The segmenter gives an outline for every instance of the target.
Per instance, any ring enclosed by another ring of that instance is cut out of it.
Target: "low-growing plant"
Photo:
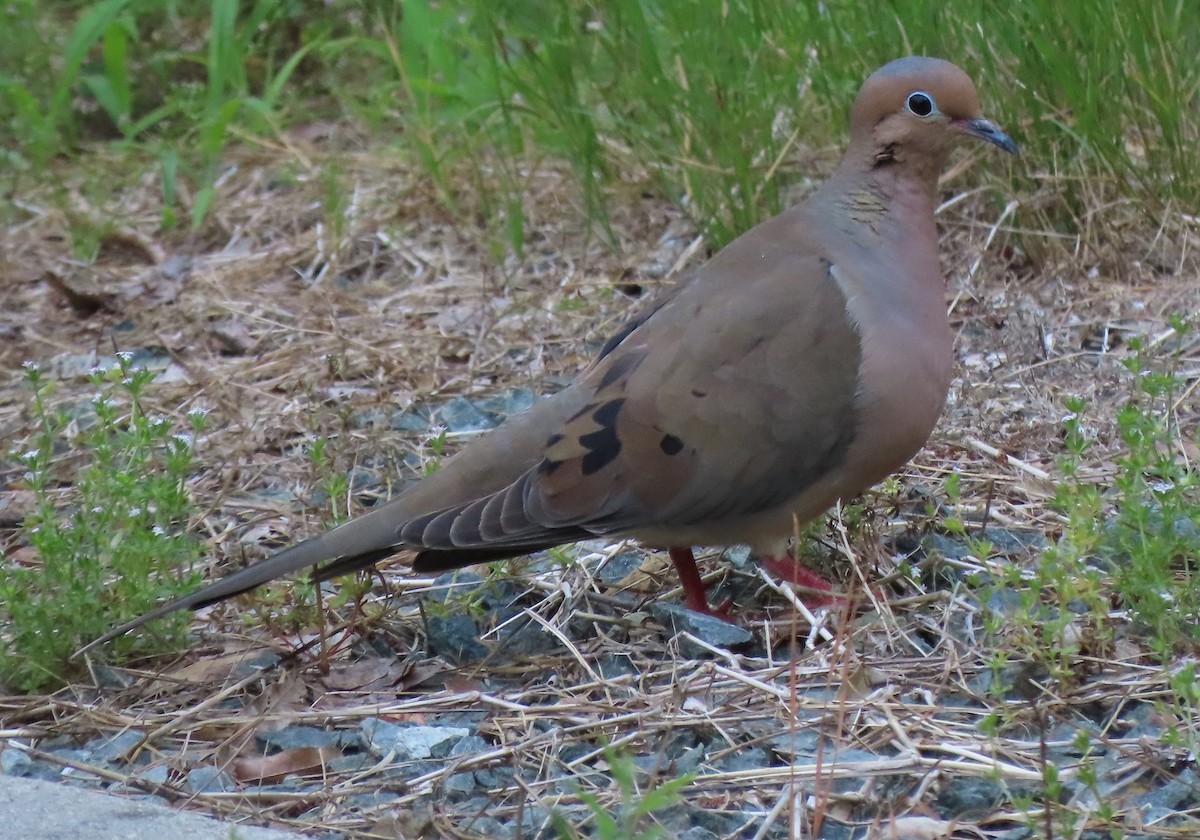
[[[1181,429],[1175,416],[1183,386],[1177,371],[1179,352],[1151,353],[1145,342],[1133,339],[1125,366],[1130,375],[1129,393],[1115,415],[1122,449],[1111,458],[1111,476],[1098,483],[1083,470],[1095,443],[1089,438],[1088,404],[1078,398],[1068,398],[1063,422],[1065,453],[1059,464],[1062,475],[1051,503],[1062,523],[1060,533],[1033,565],[1009,566],[985,588],[985,598],[1016,598],[1010,609],[989,611],[987,630],[1007,636],[1007,644],[993,656],[992,667],[998,674],[1014,658],[1034,661],[1047,669],[1049,679],[1078,681],[1081,653],[1099,654],[1109,647],[1113,633],[1108,617],[1115,605],[1132,617],[1134,631],[1165,664],[1179,652],[1194,652],[1200,639],[1200,590],[1197,586],[1197,559],[1200,555],[1200,482],[1194,465],[1185,455],[1185,441],[1196,438],[1196,429]],[[1177,346],[1182,347],[1189,326],[1182,318],[1171,319]],[[1178,703],[1194,705],[1196,692],[1176,690]]]
[[[195,435],[203,430],[206,416],[200,411],[188,412],[186,431],[168,417],[146,413],[143,393],[156,374],[133,367],[128,356],[120,353],[115,366],[94,370],[89,377],[98,390],[90,403],[70,409],[51,405],[54,380],[32,363],[25,364],[25,381],[30,391],[30,410],[37,429],[15,456],[25,464],[24,484],[34,494],[35,508],[20,529],[33,553],[29,562],[7,557],[0,582],[0,608],[4,629],[0,641],[0,674],[14,688],[29,691],[58,687],[79,671],[81,664],[70,659],[74,651],[106,630],[194,587],[199,577],[192,569],[200,549],[187,528],[194,509],[186,486],[193,469]],[[190,618],[182,614],[161,620],[140,633],[116,639],[105,650],[114,661],[178,648]]]
[[[645,823],[656,813],[678,802],[681,796],[681,789],[691,782],[691,775],[685,775],[658,783],[643,791],[638,789],[636,764],[630,755],[620,750],[606,749],[604,754],[611,778],[619,794],[619,803],[615,813],[609,810],[597,795],[582,790],[578,795],[588,808],[593,825],[585,835],[559,812],[552,815],[553,823],[560,840],[576,840],[585,836],[605,840],[652,840],[665,834],[663,826]]]

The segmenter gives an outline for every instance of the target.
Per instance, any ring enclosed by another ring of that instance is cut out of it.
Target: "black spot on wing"
[[[678,437],[671,434],[665,434],[660,442],[660,448],[667,456],[674,456],[683,450],[683,441]]]
[[[539,475],[548,476],[553,474],[564,462],[552,460],[548,458],[544,458],[538,466],[537,471]]]
[[[545,444],[547,448],[552,447],[561,441],[562,441],[564,436],[560,433],[555,433],[550,436],[547,440]]]
[[[616,422],[624,402],[622,398],[602,404],[592,415],[592,419],[602,428],[579,437],[579,443],[588,451],[581,460],[581,473],[586,476],[596,473],[615,460],[621,450],[621,443],[616,430]]]

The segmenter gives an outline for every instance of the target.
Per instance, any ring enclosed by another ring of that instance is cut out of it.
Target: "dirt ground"
[[[695,227],[674,205],[631,182],[612,188],[614,245],[587,224],[569,172],[545,165],[528,179],[523,259],[507,253],[499,224],[466,189],[456,216],[445,211],[427,180],[384,150],[359,152],[302,146],[288,152],[235,153],[221,181],[214,215],[199,234],[159,232],[159,198],[151,175],[90,201],[70,168],[56,187],[17,195],[20,217],[0,232],[0,433],[8,450],[30,430],[21,361],[68,373],[59,395],[85,399],[91,388],[70,366],[76,357],[153,347],[167,361],[149,397],[153,408],[176,417],[197,406],[209,410],[210,429],[197,446],[201,468],[191,486],[212,573],[322,529],[329,513],[310,504],[319,475],[304,452],[314,437],[326,437],[336,470],[366,469],[377,493],[415,476],[411,453],[430,459],[429,434],[357,422],[354,417],[450,399],[561,387],[643,299],[706,256]],[[179,767],[231,760],[257,729],[301,723],[338,729],[371,714],[407,720],[479,707],[497,710],[492,736],[503,760],[528,771],[523,784],[493,795],[498,814],[532,802],[560,804],[557,776],[570,774],[534,723],[551,721],[568,739],[598,732],[635,750],[654,734],[693,724],[735,734],[739,726],[814,727],[852,744],[895,738],[926,758],[905,769],[917,780],[960,774],[1039,780],[1038,738],[1010,736],[999,748],[971,724],[938,722],[938,700],[985,668],[985,641],[914,649],[905,636],[970,606],[958,594],[909,592],[881,611],[810,630],[784,595],[758,583],[767,618],[755,627],[771,655],[684,657],[669,634],[643,623],[622,624],[621,604],[582,568],[542,568],[514,581],[536,593],[529,608],[555,628],[584,611],[610,630],[583,644],[572,640],[530,667],[504,662],[452,669],[417,685],[353,686],[354,645],[333,645],[331,679],[311,646],[288,666],[239,677],[233,663],[264,649],[283,654],[314,637],[272,637],[237,620],[247,599],[202,613],[203,642],[178,661],[147,663],[123,689],[79,685],[49,697],[7,697],[0,705],[8,736],[88,738],[133,727],[147,731],[155,757]],[[1200,224],[1171,209],[1154,219],[1116,203],[1084,221],[1076,233],[1026,227],[1044,196],[981,195],[966,166],[944,183],[943,264],[959,362],[947,409],[928,446],[900,476],[902,500],[918,492],[940,502],[946,474],[962,476],[958,516],[1053,537],[1060,525],[1046,505],[1062,454],[1063,398],[1081,394],[1093,405],[1090,475],[1103,480],[1114,445],[1112,410],[1130,391],[1122,363],[1131,334],[1162,341],[1170,313],[1200,311]],[[182,794],[167,784],[151,791],[196,808],[261,822],[341,830],[355,837],[456,834],[442,804],[430,798],[445,777],[413,779],[387,808],[345,807],[344,779],[327,779],[319,794]],[[703,776],[688,797],[717,810],[753,800],[766,811],[822,789],[820,768],[808,778],[782,767],[770,772],[728,770]],[[385,571],[395,601],[375,633],[415,662],[424,645],[418,602],[427,584],[394,565]],[[878,521],[829,553],[846,581],[844,554],[879,560],[881,537],[911,526],[914,507],[878,493],[867,498]],[[1111,664],[1109,688],[1142,680],[1149,697],[1163,686],[1141,655]],[[601,681],[590,664],[616,652],[634,657],[643,676],[630,682]],[[79,225],[99,232],[97,258],[85,263],[71,252]],[[20,469],[0,451],[0,493],[20,490]],[[835,795],[818,795],[819,810],[833,818],[853,807]],[[214,698],[244,697],[251,714],[231,715]],[[1195,394],[1180,404],[1180,423],[1196,426]],[[713,556],[704,562],[705,572],[746,575]],[[11,523],[0,530],[0,550],[20,548]],[[335,158],[339,203],[331,210],[329,168]],[[979,827],[1014,824],[1010,813],[978,820]],[[1087,698],[1062,696],[1048,705],[1065,709]],[[808,688],[832,691],[837,703],[819,702]],[[918,686],[927,686],[926,708],[911,699]],[[670,577],[654,598],[669,598]]]

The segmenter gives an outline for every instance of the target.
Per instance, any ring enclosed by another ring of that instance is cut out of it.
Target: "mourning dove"
[[[945,60],[906,56],[888,64],[866,79],[852,108],[849,146],[836,172],[806,200],[743,234],[620,330],[569,386],[484,436],[379,508],[162,606],[106,634],[89,648],[175,610],[205,606],[309,566],[318,580],[363,569],[400,552],[414,553],[413,571],[427,573],[511,557],[593,537],[633,537],[646,546],[668,548],[680,574],[687,607],[708,609],[690,547],[748,545],[759,558],[783,558],[797,523],[813,519],[839,500],[853,497],[903,465],[924,445],[943,407],[952,368],[952,335],[947,321],[934,215],[937,181],[954,140],[971,136],[1015,154],[1016,143],[980,113],[976,90],[965,72]]]

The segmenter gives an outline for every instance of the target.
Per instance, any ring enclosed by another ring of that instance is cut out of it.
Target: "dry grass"
[[[760,580],[753,630],[769,641],[770,656],[755,658],[718,651],[707,661],[687,659],[667,633],[641,611],[641,595],[603,588],[590,564],[569,564],[520,579],[535,594],[527,610],[559,637],[560,652],[522,665],[496,659],[455,672],[425,674],[406,664],[368,675],[353,643],[367,626],[397,652],[423,650],[423,627],[417,604],[429,583],[388,569],[390,612],[329,629],[323,656],[312,635],[299,640],[246,629],[231,604],[201,614],[204,642],[177,663],[155,663],[146,671],[96,671],[96,681],[47,697],[8,697],[0,702],[8,748],[54,736],[89,738],[136,728],[153,761],[171,768],[166,784],[152,783],[93,767],[73,768],[230,818],[344,832],[351,837],[472,836],[469,822],[451,817],[440,791],[450,774],[469,767],[511,766],[517,781],[495,791],[489,816],[512,817],[534,804],[572,809],[580,802],[562,778],[611,798],[601,775],[600,740],[651,753],[675,732],[724,737],[731,751],[787,733],[821,732],[831,746],[891,752],[894,758],[840,763],[829,753],[816,763],[749,771],[721,770],[708,754],[686,796],[708,810],[759,813],[764,823],[804,828],[820,818],[861,819],[869,800],[897,819],[876,823],[874,836],[982,837],[1024,815],[996,812],[958,826],[939,823],[927,805],[947,778],[971,774],[1034,787],[1041,782],[1046,733],[1081,707],[1102,703],[1116,719],[1125,703],[1168,697],[1167,676],[1132,642],[1102,662],[1080,663],[1095,675],[1073,686],[1041,686],[1003,710],[1010,722],[998,738],[980,733],[980,709],[958,704],[990,657],[974,608],[961,592],[923,592],[911,582],[873,595],[874,608],[853,619],[834,613],[811,627],[783,590]],[[443,212],[429,185],[384,150],[352,151],[295,136],[289,148],[244,150],[231,159],[213,218],[201,235],[160,234],[151,177],[90,207],[76,191],[68,219],[49,193],[21,196],[23,219],[0,232],[0,370],[0,435],[19,440],[28,420],[17,373],[21,361],[145,346],[163,346],[173,362],[148,398],[165,414],[207,407],[212,430],[198,447],[203,466],[192,487],[213,566],[255,558],[323,527],[323,515],[302,505],[318,478],[302,447],[315,436],[328,436],[337,469],[363,464],[388,488],[414,475],[403,455],[430,455],[421,437],[348,421],[353,414],[523,387],[550,391],[581,365],[634,304],[621,289],[655,287],[669,270],[704,257],[692,226],[675,208],[627,183],[613,205],[619,253],[589,232],[569,176],[548,164],[528,175],[526,257],[501,256],[500,236],[470,189],[461,191],[459,218]],[[1020,196],[1011,213],[966,190],[943,208],[944,258],[961,363],[946,414],[928,448],[906,469],[902,483],[934,494],[950,470],[963,476],[962,515],[1053,534],[1059,525],[1045,505],[1060,450],[1062,396],[1080,393],[1099,405],[1094,469],[1099,476],[1114,443],[1105,411],[1129,390],[1118,361],[1125,335],[1162,333],[1167,313],[1200,310],[1197,221],[1176,212],[1149,221],[1100,195],[1078,239],[1049,230],[1015,230],[1038,196]],[[294,724],[348,729],[370,715],[408,722],[472,709],[487,712],[480,730],[495,748],[398,787],[383,765],[343,775],[314,769],[322,785],[288,791],[186,794],[178,780],[192,766],[229,765],[254,750],[253,733]],[[845,540],[832,528],[834,549],[885,576],[893,562],[871,537],[904,529],[916,505],[876,499],[873,527]],[[1184,757],[1159,743],[1112,739],[1123,760],[1109,771],[1134,793]],[[72,259],[70,230],[82,217],[105,232],[93,263]],[[267,648],[283,655],[282,665],[244,673],[235,666]],[[603,680],[597,661],[627,656],[636,673]],[[352,805],[348,796],[389,791],[385,805]],[[60,396],[86,398],[89,386],[81,379],[65,382]],[[571,621],[591,623],[586,644],[564,630]],[[567,763],[560,756],[565,743],[594,746]],[[292,504],[267,503],[266,489],[296,494]],[[69,193],[79,175],[102,160],[61,173]],[[863,779],[852,792],[834,792],[834,779]],[[15,550],[13,530],[4,530],[0,549]],[[951,191],[968,180],[960,171],[946,181]],[[230,712],[229,698],[245,699],[247,709]],[[73,308],[60,288],[79,294]]]

